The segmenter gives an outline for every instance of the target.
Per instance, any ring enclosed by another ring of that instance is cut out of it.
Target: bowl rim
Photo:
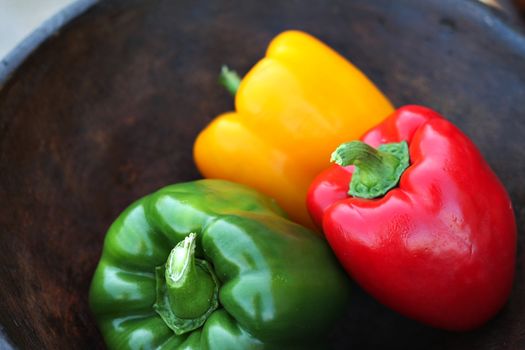
[[[101,1],[99,0],[75,0],[74,2],[66,6],[46,20],[21,41],[4,57],[0,59],[0,91],[14,74],[26,60],[33,53],[46,41],[57,33],[74,19],[82,14]],[[519,34],[525,38],[525,28],[522,23],[517,22],[509,13],[479,0],[467,0],[466,2],[478,7],[479,10],[487,12],[487,15],[491,16],[493,21],[496,20],[498,25],[503,25],[512,31]]]
[[[62,28],[74,19],[86,11],[100,0],[76,0],[66,6],[47,19],[22,40],[0,60],[0,91],[13,74],[32,53],[43,43],[58,32]]]

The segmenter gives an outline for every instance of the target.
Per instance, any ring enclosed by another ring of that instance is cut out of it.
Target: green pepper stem
[[[202,316],[212,307],[214,291],[217,287],[214,279],[208,271],[195,264],[196,233],[190,233],[183,241],[179,242],[175,248],[171,251],[167,261],[165,274],[167,290],[173,314],[178,317],[184,319],[196,318]]]
[[[222,65],[219,77],[219,83],[233,96],[235,96],[238,90],[239,86],[241,82],[241,78],[239,76],[234,70],[230,70],[226,65]]]
[[[362,198],[376,198],[384,195],[391,189],[397,185],[403,173],[409,165],[409,157],[408,146],[406,142],[384,144],[376,149],[360,141],[353,141],[340,145],[332,154],[330,161],[342,166],[355,165],[355,170],[350,183],[348,194],[355,197]]]

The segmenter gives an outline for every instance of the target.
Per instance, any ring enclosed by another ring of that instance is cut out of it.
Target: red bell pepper
[[[307,204],[314,221],[322,227],[327,239],[346,270],[361,286],[381,302],[402,314],[433,326],[450,330],[468,330],[483,324],[505,304],[511,290],[515,267],[516,251],[516,224],[510,200],[504,188],[473,143],[456,127],[432,110],[417,106],[407,106],[400,109],[357,141],[341,145],[331,157],[337,163],[318,176],[310,187]]]

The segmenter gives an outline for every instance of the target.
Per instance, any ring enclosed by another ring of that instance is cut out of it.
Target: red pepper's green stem
[[[241,80],[239,76],[234,70],[230,70],[225,64],[221,68],[221,72],[219,78],[219,83],[226,88],[227,91],[233,96],[235,96],[239,87]]]
[[[407,142],[384,144],[376,149],[360,141],[353,141],[340,145],[332,154],[330,161],[342,166],[355,165],[355,170],[352,177],[348,194],[355,197],[368,199],[375,198],[385,195],[388,191],[397,185],[403,173],[409,165],[409,154]]]
[[[196,233],[191,233],[186,238],[177,244],[170,254],[165,266],[157,267],[157,301],[154,306],[156,310],[170,328],[174,330],[176,334],[183,334],[199,327],[205,322],[207,318],[218,306],[218,282],[209,264],[203,260],[195,259]]]

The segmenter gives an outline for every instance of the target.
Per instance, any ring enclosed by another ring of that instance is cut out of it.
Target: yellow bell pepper
[[[314,37],[300,31],[287,31],[277,36],[269,46],[265,57],[255,65],[242,81],[235,96],[236,112],[228,112],[219,116],[200,133],[194,145],[194,159],[204,177],[225,179],[248,185],[276,199],[294,221],[310,227],[314,227],[306,209],[305,200],[308,187],[316,175],[328,166],[331,151],[343,142],[359,138],[367,130],[381,121],[394,110],[392,104],[363,73],[337,53]]]

